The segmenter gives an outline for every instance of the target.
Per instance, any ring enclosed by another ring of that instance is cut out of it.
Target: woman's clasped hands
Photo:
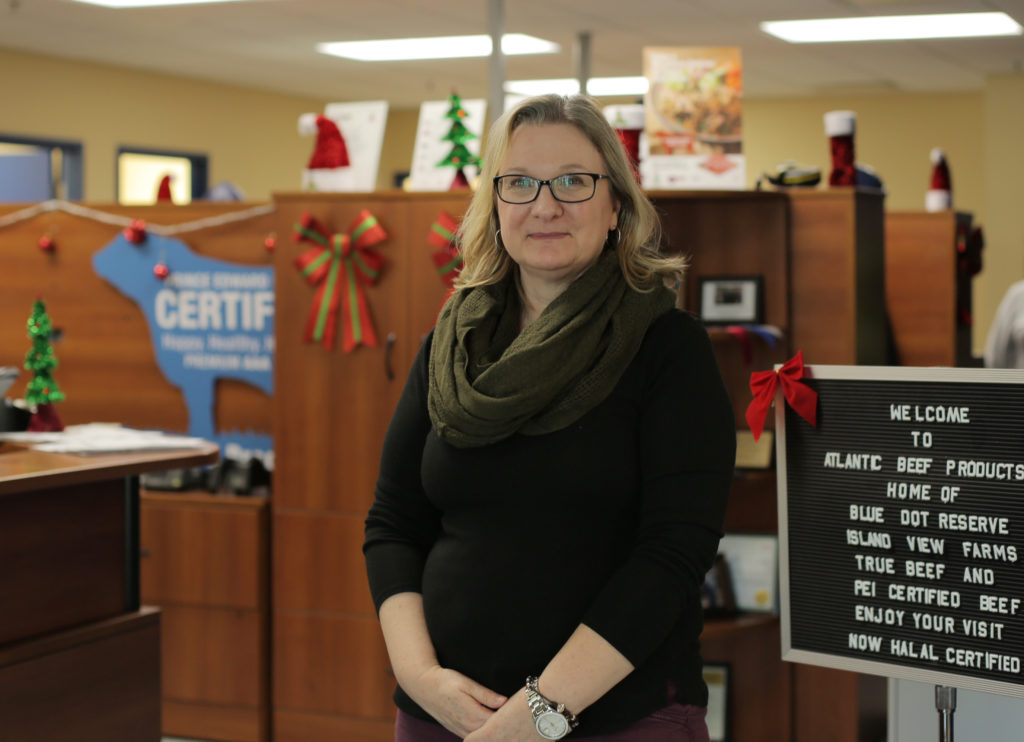
[[[461,738],[465,738],[485,724],[506,701],[505,697],[487,688],[456,671],[433,665],[419,674],[409,683],[403,685],[410,697],[444,727]]]

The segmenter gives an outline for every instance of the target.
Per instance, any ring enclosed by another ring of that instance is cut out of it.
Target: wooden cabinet
[[[790,205],[791,230],[790,243],[790,288],[792,307],[791,343],[794,350],[802,349],[806,364],[880,365],[890,361],[884,294],[885,256],[884,195],[881,191],[838,187],[824,190],[790,189],[787,193]]]
[[[949,211],[937,212],[899,211],[886,213],[885,218],[886,301],[889,311],[897,364],[914,366],[973,366],[971,346],[971,318],[972,298],[971,275],[961,263],[965,260],[971,233],[971,214]]]
[[[143,493],[141,500],[141,590],[144,603],[160,606],[163,618],[161,630],[163,731],[168,735],[234,742],[261,742],[270,739],[269,710],[269,561],[268,504],[265,498],[189,493]]]
[[[0,442],[0,621],[0,739],[39,742],[91,742],[98,740],[157,742],[160,738],[159,611],[139,606],[139,473],[155,469],[211,463],[217,456],[216,446],[178,452],[97,455],[87,457],[42,452],[17,444]]]
[[[284,236],[307,212],[333,233],[345,232],[363,208],[375,216],[389,237],[373,248],[387,260],[378,284],[364,288],[380,345],[344,352],[339,343],[333,350],[303,340],[303,330],[317,291],[306,283],[292,261],[311,245],[280,241],[276,254],[276,360],[274,409],[275,473],[273,504],[273,729],[276,742],[352,739],[387,742],[393,739],[393,678],[367,585],[361,550],[364,518],[371,504],[384,434],[419,345],[433,324],[447,290],[435,268],[427,238],[440,210],[459,218],[468,204],[468,194],[283,194],[275,196],[277,233]]]

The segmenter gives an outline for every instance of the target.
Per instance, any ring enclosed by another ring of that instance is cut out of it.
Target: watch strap
[[[542,714],[548,712],[558,713],[565,717],[571,730],[577,727],[579,723],[578,717],[566,709],[564,704],[553,702],[541,694],[538,689],[538,678],[534,676],[528,676],[525,685],[527,702],[535,720]]]

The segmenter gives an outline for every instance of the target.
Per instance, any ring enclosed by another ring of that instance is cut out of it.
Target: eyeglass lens
[[[597,178],[590,174],[580,173],[571,173],[559,176],[547,182],[553,195],[557,200],[565,202],[578,202],[590,199],[595,194]],[[499,196],[504,200],[511,203],[528,203],[537,197],[544,182],[536,178],[520,175],[510,175],[497,178]]]

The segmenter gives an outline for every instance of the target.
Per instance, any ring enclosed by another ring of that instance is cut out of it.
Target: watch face
[[[536,719],[536,727],[539,734],[546,739],[557,740],[565,736],[569,730],[568,720],[561,714],[549,711],[542,714]]]

